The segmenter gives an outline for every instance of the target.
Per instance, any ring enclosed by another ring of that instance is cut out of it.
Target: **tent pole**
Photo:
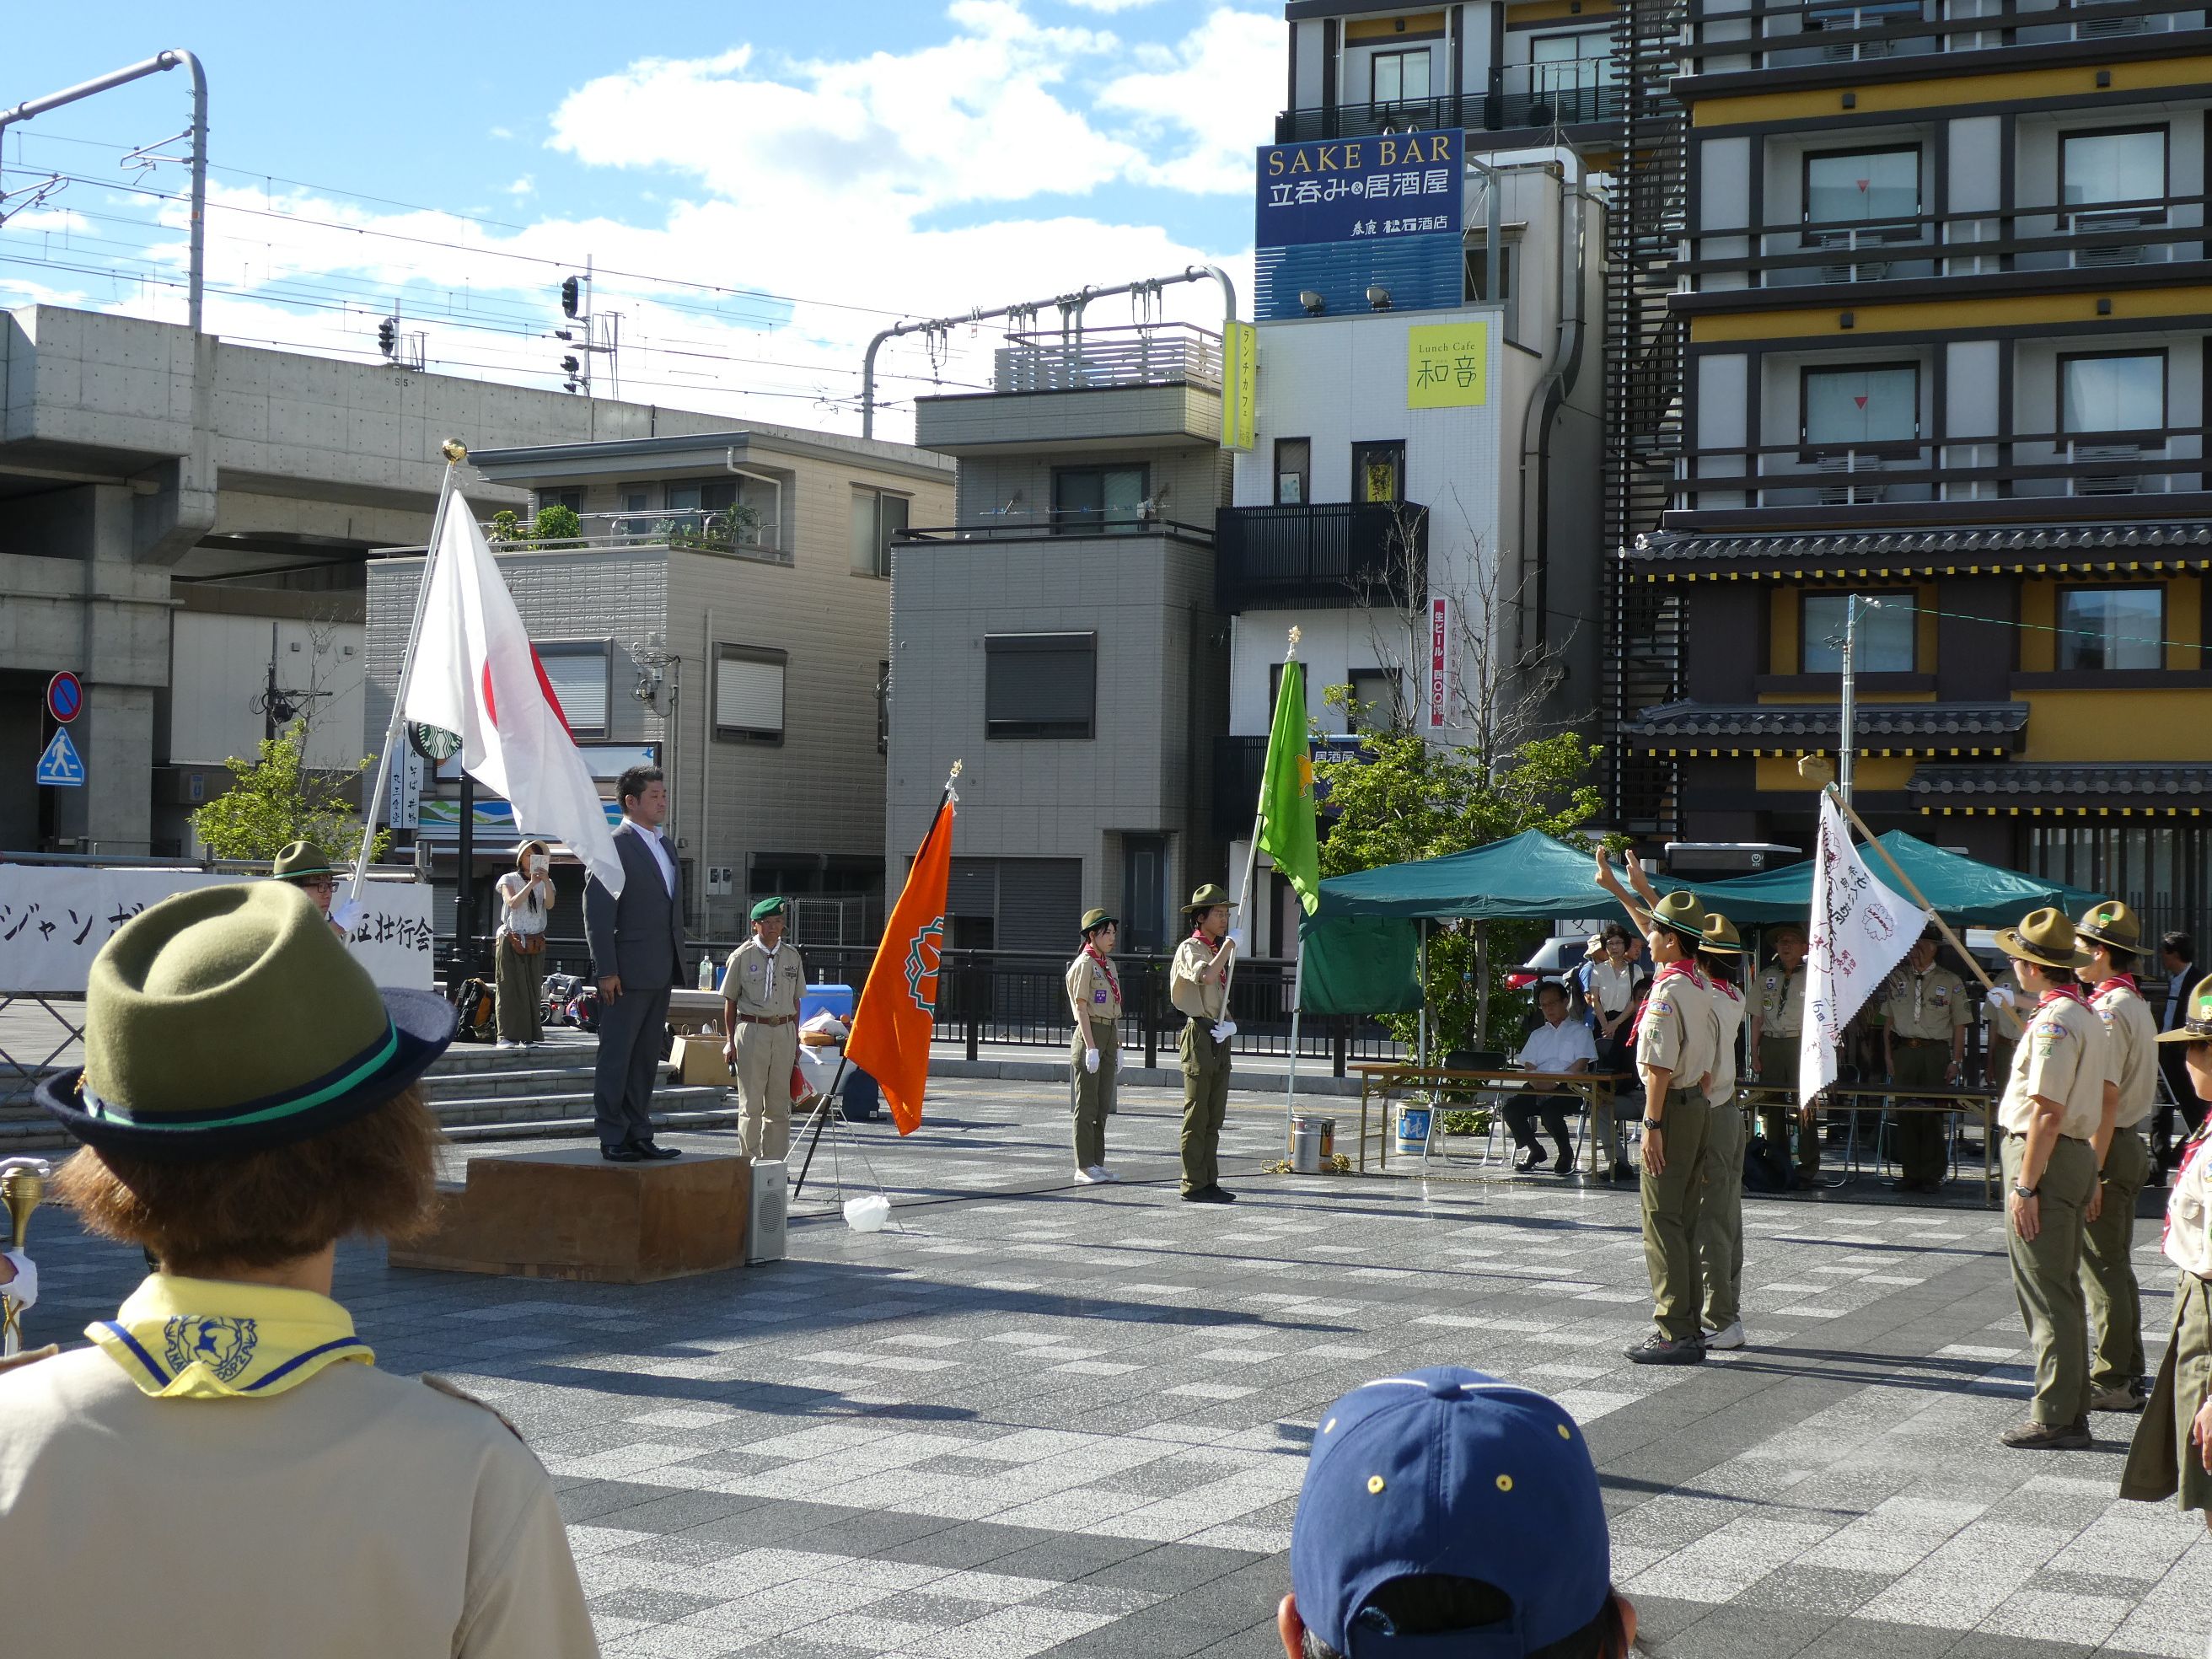
[[[1426,979],[1428,959],[1428,919],[1423,916],[1417,923],[1419,932],[1418,972],[1421,992],[1421,1000],[1417,1033],[1417,1066],[1425,1069],[1428,1063],[1428,1001]]]
[[[1291,1156],[1291,1131],[1297,1070],[1303,974],[1304,951],[1303,943],[1294,968],[1292,994],[1292,1015],[1290,1035],[1289,1062],[1285,1104],[1285,1157]]]
[[[1916,903],[1932,919],[1944,938],[1966,963],[1987,990],[1996,989],[1995,984],[1961,939],[1930,903],[1889,850],[1872,833],[1837,786],[1832,782],[1824,787],[1867,843],[1876,851]]]

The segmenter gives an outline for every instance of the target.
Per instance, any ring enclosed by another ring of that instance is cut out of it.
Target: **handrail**
[[[1754,0],[1749,9],[1711,10],[1707,0],[1691,0],[1686,26],[1692,37],[1675,49],[1680,56],[1692,61],[1718,57],[1763,57],[1774,52],[1850,47],[1869,44],[1896,45],[1932,38],[1942,43],[1959,34],[2009,34],[2025,29],[2066,27],[2126,17],[2177,16],[2207,9],[2167,0],[2109,0],[2103,3],[2024,8],[2008,2],[1990,13],[1948,17],[1929,16],[1921,8],[1935,0],[1907,0],[1911,12],[1878,0],[1855,5],[1849,0],[1796,0],[1796,3],[1767,6]],[[1847,12],[1875,12],[1881,20],[1849,28],[1803,27],[1808,19]],[[1709,26],[1740,28],[1751,24],[1754,33],[1707,39],[1698,32]],[[1951,51],[1986,51],[2001,49],[1985,45],[1959,48],[1944,44],[1921,56],[1943,55]],[[1770,20],[1797,21],[1800,27],[1785,30],[1764,27]],[[2185,32],[2164,29],[2145,33]]]
[[[1152,517],[1132,522],[1104,524],[1056,523],[1048,515],[1033,519],[982,525],[945,526],[912,526],[894,535],[893,546],[912,544],[937,544],[967,541],[1082,539],[1164,534],[1200,542],[1212,542],[1216,535],[1213,528]]]

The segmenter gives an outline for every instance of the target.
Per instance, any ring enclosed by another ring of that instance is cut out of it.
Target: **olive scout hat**
[[[1708,917],[1703,904],[1694,895],[1686,891],[1678,891],[1662,896],[1650,910],[1653,921],[1686,936],[1698,945],[1703,945]]]
[[[787,907],[785,900],[779,896],[772,896],[760,901],[750,908],[750,920],[755,922],[787,914]]]
[[[308,877],[337,874],[328,856],[318,844],[311,841],[300,840],[290,842],[281,850],[272,866],[272,875],[279,880],[295,880]]]
[[[1732,921],[1724,915],[1714,912],[1707,916],[1699,949],[1711,953],[1733,955],[1743,953],[1743,946],[1739,931]]]
[[[1085,912],[1081,919],[1080,932],[1086,936],[1103,927],[1118,924],[1118,919],[1103,908],[1093,908]]]
[[[2156,1040],[2160,1043],[2212,1042],[2212,976],[2199,981],[2190,994],[2184,1012],[2184,1024],[2177,1029],[2160,1034]]]
[[[2092,955],[2079,947],[2075,925],[2062,911],[2045,907],[2029,914],[2015,929],[2000,930],[1995,938],[1997,946],[2004,954],[2057,969],[2067,970],[2089,964]]]
[[[415,1081],[453,1040],[456,1011],[434,991],[378,988],[305,893],[280,883],[258,882],[195,888],[150,907],[118,930],[91,963],[86,995],[85,1066],[50,1075],[35,1090],[36,1102],[91,1147],[165,1163],[214,1162],[306,1139],[367,1114]]]
[[[1193,894],[1190,901],[1182,908],[1186,915],[1204,911],[1218,906],[1229,906],[1234,902],[1225,889],[1215,883],[1208,883],[1197,889]]]
[[[2130,907],[2118,901],[2106,901],[2095,905],[2085,913],[2075,927],[2078,938],[2106,945],[2114,950],[2136,952],[2141,950],[2142,933],[2140,921]]]

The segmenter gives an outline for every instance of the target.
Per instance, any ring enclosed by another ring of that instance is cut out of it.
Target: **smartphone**
[[[532,854],[530,859],[531,869],[533,875],[542,876],[547,872],[549,860],[544,854]]]

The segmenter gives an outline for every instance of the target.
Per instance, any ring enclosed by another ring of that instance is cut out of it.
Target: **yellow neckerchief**
[[[328,1297],[307,1291],[156,1273],[147,1278],[112,1320],[97,1321],[84,1332],[150,1397],[170,1399],[261,1398],[285,1392],[337,1361],[374,1363],[374,1353],[357,1338],[348,1310]]]

